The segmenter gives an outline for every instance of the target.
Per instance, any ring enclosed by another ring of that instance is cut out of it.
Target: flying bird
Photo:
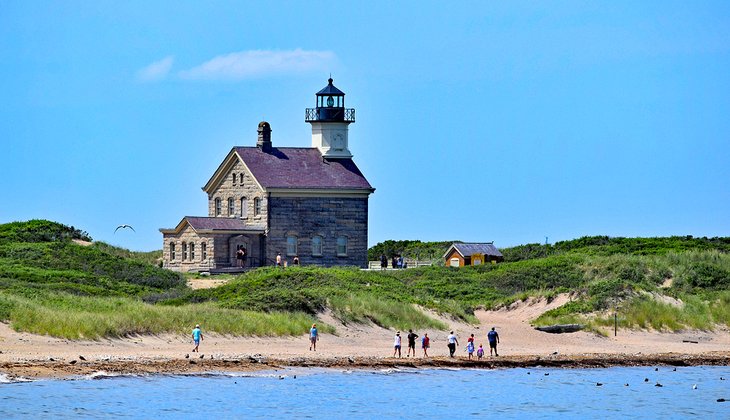
[[[114,232],[116,233],[117,230],[121,229],[128,228],[135,232],[136,232],[132,226],[131,225],[123,224],[118,226],[117,227]]]

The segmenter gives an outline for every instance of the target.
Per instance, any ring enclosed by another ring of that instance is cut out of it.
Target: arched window
[[[192,262],[195,258],[195,243],[190,243],[189,246],[190,259]]]
[[[254,199],[254,214],[258,216],[259,215],[261,214],[261,199],[257,197],[257,198]]]
[[[201,261],[203,261],[207,260],[207,246],[206,242],[202,242],[201,245]]]
[[[169,259],[172,261],[174,261],[176,257],[175,247],[175,243],[174,242],[170,242],[169,247]]]
[[[337,238],[337,255],[340,256],[347,256],[348,241],[347,237],[342,236]]]
[[[242,197],[240,200],[240,217],[243,218],[247,217],[247,201],[246,197]]]
[[[297,245],[298,241],[296,236],[287,236],[287,255],[292,256],[298,255],[297,254]]]
[[[244,175],[242,172],[240,175],[240,184],[243,185],[244,183]]]
[[[321,236],[320,236],[314,236],[312,239],[312,255],[317,256],[322,256],[323,240]]]
[[[215,216],[220,216],[222,212],[222,208],[221,199],[219,198],[215,198],[214,203],[215,201]]]
[[[234,216],[235,210],[234,203],[234,199],[232,198],[228,198],[228,215],[230,216]]]
[[[182,259],[184,262],[187,258],[187,244],[188,243],[184,242],[182,244]]]
[[[236,184],[237,177],[235,173],[233,173],[232,176],[232,181],[233,185],[237,185]]]

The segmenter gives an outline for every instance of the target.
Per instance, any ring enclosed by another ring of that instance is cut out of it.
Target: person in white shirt
[[[395,357],[397,352],[398,358],[401,358],[401,340],[400,331],[398,331],[395,336],[394,341],[394,352],[393,357]]]
[[[448,340],[449,355],[450,357],[454,357],[455,352],[458,345],[458,340],[455,335],[453,331],[452,330],[447,338]]]

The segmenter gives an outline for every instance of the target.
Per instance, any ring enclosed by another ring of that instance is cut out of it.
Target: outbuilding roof
[[[493,242],[485,243],[464,243],[458,242],[452,244],[444,255],[443,258],[444,258],[451,253],[452,249],[454,249],[463,257],[470,257],[474,254],[482,254],[497,257],[503,257],[500,251],[494,246]]]

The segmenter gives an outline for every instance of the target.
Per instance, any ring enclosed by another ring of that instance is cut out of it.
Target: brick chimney
[[[257,145],[262,151],[267,153],[271,152],[272,148],[271,135],[271,130],[270,125],[267,121],[263,121],[258,124],[258,128],[257,130],[258,134]]]

